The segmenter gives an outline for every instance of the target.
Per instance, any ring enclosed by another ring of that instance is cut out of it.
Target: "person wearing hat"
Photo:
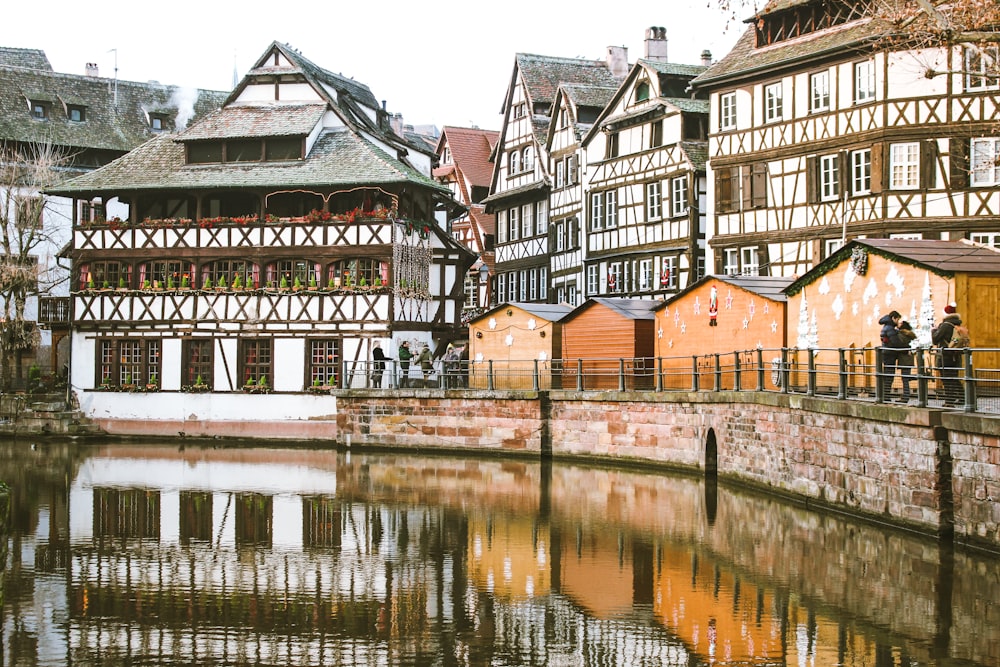
[[[446,352],[442,359],[444,371],[444,383],[446,388],[456,388],[458,385],[458,369],[459,353],[453,343],[449,343],[446,348]]]
[[[404,340],[400,345],[398,349],[398,358],[400,371],[399,384],[400,389],[408,387],[408,378],[410,366],[410,361],[413,355],[409,348],[409,342]]]
[[[880,318],[878,323],[882,325],[880,333],[882,368],[882,375],[881,380],[884,400],[889,400],[899,355],[899,350],[895,348],[893,341],[898,332],[898,326],[902,318],[898,311],[894,310]]]
[[[953,302],[947,305],[944,309],[945,316],[940,324],[932,330],[932,343],[938,347],[940,351],[938,355],[938,368],[944,389],[944,403],[946,407],[958,406],[963,402],[964,392],[962,383],[958,378],[962,363],[962,349],[968,347],[970,343],[967,328],[963,326],[963,321],[957,310],[957,305]]]

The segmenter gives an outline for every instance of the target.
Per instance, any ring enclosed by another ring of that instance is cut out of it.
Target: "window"
[[[648,100],[650,97],[650,85],[646,82],[640,82],[636,87],[635,98],[637,102]]]
[[[653,288],[653,280],[652,273],[653,263],[651,258],[649,259],[643,259],[639,261],[639,267],[638,286],[640,291],[651,291]]]
[[[117,261],[96,261],[80,265],[79,274],[79,289],[108,288],[126,287],[132,288],[130,265]]]
[[[448,165],[452,164],[452,158],[450,150],[450,147],[446,145],[443,149],[440,160],[440,165]]]
[[[526,204],[522,206],[521,213],[522,217],[521,226],[521,238],[527,238],[533,235],[533,224],[534,204]]]
[[[226,142],[226,162],[261,161],[263,146],[261,140],[251,139],[245,140],[230,140]]]
[[[547,293],[548,283],[547,273],[548,269],[543,267],[538,269],[539,291],[538,299],[542,301],[546,301],[548,297],[548,291]]]
[[[202,266],[201,285],[205,285],[207,280],[211,279],[213,286],[233,286],[238,279],[241,284],[245,286],[249,285],[258,286],[258,280],[256,264],[242,260],[218,260]],[[178,272],[183,273],[184,269],[180,263],[168,262],[150,262],[146,275],[140,275],[140,280],[165,280],[167,276],[173,276]],[[140,273],[148,267],[144,264],[140,269]]]
[[[839,195],[839,154],[821,156],[819,161],[820,167],[820,196],[823,201],[835,200]]]
[[[97,372],[98,383],[122,386],[129,385],[135,386],[158,383],[160,376],[160,339],[114,339],[116,340],[101,340]]]
[[[502,273],[497,275],[497,281],[496,302],[501,303],[507,301],[506,294],[506,275]]]
[[[715,174],[716,213],[728,213],[737,211],[739,208],[739,167],[730,167],[728,168],[719,168]]]
[[[981,244],[996,248],[1000,247],[1000,233],[973,233],[969,235],[972,242]]]
[[[764,87],[765,99],[765,122],[772,122],[781,120],[783,116],[783,87],[781,82],[778,82]]]
[[[178,260],[154,260],[139,265],[139,287],[146,288],[175,288],[181,286],[186,276],[190,287],[194,287],[192,278],[194,274],[194,265],[189,262]],[[245,270],[247,266],[245,262],[236,263],[226,262],[219,262],[226,267],[234,269],[238,265]]]
[[[556,189],[564,187],[565,183],[565,162],[562,160],[558,160],[556,163],[556,172],[555,185]]]
[[[966,90],[982,90],[997,89],[1000,85],[1000,46],[994,45],[987,46],[968,46],[965,50]]]
[[[871,149],[864,149],[851,152],[850,162],[851,174],[851,190],[853,194],[869,194],[871,191]]]
[[[513,106],[513,117],[516,119],[524,117],[526,114],[526,107],[525,103],[521,102]]]
[[[742,189],[742,203],[745,210],[767,207],[767,168],[765,163],[758,162],[742,167],[743,180]]]
[[[272,340],[265,338],[246,338],[239,341],[239,376],[241,380],[240,386],[246,386],[252,379],[255,384],[260,385],[263,378],[264,385],[273,388],[272,351]]]
[[[478,276],[474,275],[466,274],[463,285],[465,298],[463,308],[470,309],[478,307],[479,303],[479,281]]]
[[[912,143],[894,144],[890,145],[890,182],[892,189],[919,189],[919,167],[920,143]]]
[[[169,130],[169,119],[167,115],[159,113],[150,113],[149,118],[150,128],[155,131]]]
[[[558,128],[564,128],[568,127],[569,123],[569,116],[568,112],[566,108],[562,108],[559,110],[558,123]]]
[[[88,222],[97,222],[106,220],[105,206],[100,201],[80,201],[80,211],[79,220],[81,223]]]
[[[327,339],[317,340],[310,340],[310,352],[309,375],[308,379],[310,386],[317,385],[339,387],[340,347],[340,341],[335,339]]]
[[[599,275],[598,271],[599,267],[596,265],[587,265],[587,295],[594,295],[599,293]]]
[[[556,293],[556,303],[564,303],[565,299],[566,291],[564,287],[558,287]]]
[[[759,275],[759,259],[757,247],[745,247],[741,249],[742,275]]]
[[[86,114],[85,107],[77,105],[67,105],[67,117],[72,122],[82,122],[86,120]]]
[[[214,355],[213,339],[205,339],[188,339],[183,342],[182,351],[184,362],[182,370],[182,385],[191,386],[200,383],[213,387]]]
[[[571,284],[568,289],[568,303],[573,306],[577,305],[577,288],[575,284]]]
[[[548,220],[547,209],[547,201],[541,201],[536,203],[535,228],[535,234],[541,236],[547,233]]]
[[[566,249],[565,242],[565,223],[561,221],[556,224],[556,229],[555,233],[556,239],[556,246],[555,250],[558,252],[562,252]]]
[[[810,76],[810,111],[816,112],[829,110],[830,104],[830,92],[829,71],[825,71],[815,73]]]
[[[607,135],[606,144],[606,158],[616,158],[619,154],[619,135],[616,131]]]
[[[186,143],[187,151],[187,163],[192,164],[216,163],[222,162],[223,156],[223,143],[219,141],[200,141]]]
[[[37,120],[47,120],[50,115],[50,111],[51,103],[44,101],[33,101],[31,103],[31,117]]]
[[[661,183],[659,181],[646,184],[646,217],[647,221],[658,220],[662,214],[662,200]]]
[[[844,245],[843,239],[826,239],[824,243],[824,252],[823,259],[831,256]]]
[[[1000,138],[978,138],[971,141],[971,185],[976,186],[994,186],[1000,184]]]
[[[687,214],[688,210],[688,184],[687,177],[683,176],[671,179],[670,183],[671,189],[670,198],[671,214],[672,217],[679,217]]]
[[[266,139],[264,143],[265,159],[267,161],[301,160],[303,156],[304,146],[304,141],[299,137],[271,137]]]
[[[302,286],[311,285],[314,277],[320,286],[346,287],[380,287],[389,285],[389,263],[379,258],[352,258],[335,262],[329,266],[324,281],[319,264],[303,260],[278,261],[273,265],[278,269],[277,274],[267,276],[269,283],[273,286],[281,286],[281,279],[284,278],[288,285],[294,287],[296,278]]]
[[[617,191],[612,190],[605,193],[606,214],[605,219],[606,228],[613,228],[617,226],[617,215],[618,211],[617,204]]]
[[[736,128],[736,92],[732,92],[720,95],[720,113],[719,130],[731,130]]]
[[[661,263],[660,288],[667,290],[677,289],[677,259],[675,256],[663,257]]]
[[[516,150],[509,152],[508,165],[509,163],[509,175],[517,174],[520,170],[520,152]]]
[[[611,293],[625,290],[622,282],[622,264],[619,262],[614,262],[609,264],[608,268],[607,283],[607,292]]]
[[[724,250],[724,260],[723,273],[727,275],[739,275],[739,250],[734,248],[728,248]]]
[[[522,160],[522,171],[531,171],[534,166],[534,155],[532,147],[528,146],[523,149]]]
[[[650,130],[650,147],[653,148],[659,147],[663,145],[663,119],[651,123]]]
[[[526,270],[521,270],[518,275],[519,297],[519,301],[523,302],[527,301],[528,293],[528,279]]]
[[[534,269],[529,272],[530,287],[529,294],[529,300],[534,301],[538,299],[538,269]]]
[[[873,60],[867,60],[854,64],[854,103],[862,103],[875,100],[875,66]]]
[[[508,241],[514,241],[519,238],[518,233],[519,232],[518,219],[519,210],[516,206],[512,208],[508,209]]]
[[[605,211],[604,204],[605,192],[598,192],[591,195],[591,229],[596,231],[604,229]]]

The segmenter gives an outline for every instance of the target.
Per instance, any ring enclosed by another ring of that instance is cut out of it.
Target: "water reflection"
[[[517,461],[346,454],[298,449],[232,449],[122,445],[91,447],[0,444],[0,477],[13,487],[0,650],[4,664],[417,665],[965,665],[1000,664],[1000,630],[995,625],[1000,588],[997,559],[943,550],[938,543],[681,477]]]

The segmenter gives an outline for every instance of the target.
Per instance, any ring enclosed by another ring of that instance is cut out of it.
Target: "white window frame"
[[[653,262],[652,258],[648,258],[639,260],[638,274],[639,290],[644,291],[650,291],[654,289],[653,284]]]
[[[538,298],[538,269],[531,269],[528,273],[530,287],[528,296],[530,301],[536,301]]]
[[[726,275],[739,275],[739,248],[726,248],[724,251],[724,258],[723,273]]]
[[[765,122],[775,122],[783,119],[783,82],[778,82],[764,86],[765,108]]]
[[[741,269],[742,275],[758,276],[760,268],[758,246],[748,246],[740,249]]]
[[[497,292],[496,299],[497,303],[502,303],[507,301],[506,294],[506,274],[500,272],[497,276]]]
[[[609,279],[607,286],[607,293],[617,293],[622,292],[626,289],[623,284],[623,271],[621,262],[613,262],[608,264],[608,278],[614,277],[614,289],[611,288]]]
[[[970,147],[970,184],[975,187],[988,187],[1000,185],[1000,137],[982,137],[972,139]]]
[[[720,94],[719,101],[720,114],[719,123],[719,129],[723,131],[736,129],[737,125],[736,93],[735,91],[727,93]]]
[[[669,290],[676,289],[677,285],[677,260],[676,256],[668,256],[661,259],[661,288]],[[668,273],[667,278],[667,285],[662,285],[662,272],[664,267],[666,268]]]
[[[850,155],[851,182],[852,186],[851,191],[854,195],[863,195],[871,193],[871,148],[852,151]]]
[[[647,221],[659,220],[662,215],[662,185],[660,181],[656,181],[646,184],[646,217]]]
[[[566,249],[565,240],[565,223],[561,221],[556,224],[555,237],[555,248],[556,252],[562,252]]]
[[[599,276],[599,266],[595,264],[587,265],[587,295],[594,295],[599,294],[600,279]]]
[[[509,175],[513,175],[520,172],[520,150],[514,150],[509,153],[508,162],[508,167]]]
[[[498,211],[497,239],[497,243],[505,243],[507,239],[507,210],[506,209]]]
[[[969,47],[965,48],[964,62],[966,75],[965,80],[965,90],[970,91],[979,91],[1000,89],[1000,46],[994,45]]]
[[[604,195],[604,191],[591,194],[591,223],[590,228],[594,231],[599,231],[604,229],[605,212]]]
[[[540,236],[547,234],[548,217],[547,208],[548,202],[543,200],[536,203],[535,208],[535,235]]]
[[[820,199],[823,201],[834,201],[839,197],[840,191],[840,181],[839,166],[840,156],[836,154],[819,156],[819,169]]]
[[[532,146],[528,146],[523,149],[521,163],[523,172],[531,171],[534,167],[534,154]]]
[[[508,210],[508,241],[516,241],[519,237],[519,207],[513,207]]]
[[[915,190],[920,188],[920,142],[915,142],[890,144],[890,155],[889,176],[890,188],[894,190]]]
[[[617,190],[610,190],[605,193],[605,200],[606,212],[605,219],[606,229],[617,228],[618,213],[617,198]]]
[[[835,239],[826,239],[824,242],[824,252],[823,259],[827,258],[832,255],[844,245],[844,240],[839,238]]]
[[[566,185],[565,178],[565,161],[561,159],[556,161],[556,170],[555,187],[558,189],[562,188]]]
[[[556,303],[564,303],[566,296],[566,287],[561,286],[556,289]]]
[[[875,65],[874,60],[865,60],[854,64],[854,104],[860,104],[870,102],[876,100],[875,71]]]
[[[548,297],[548,271],[547,267],[541,267],[538,271],[538,293],[539,291],[538,299],[542,301],[546,301]]]
[[[577,301],[578,299],[577,288],[575,284],[573,284],[568,287],[567,294],[568,303],[574,306],[578,305]]]
[[[528,270],[520,270],[518,277],[518,287],[519,301],[524,302],[528,300]]]
[[[688,196],[688,180],[686,176],[671,178],[671,192],[670,197],[671,217],[680,217],[686,215],[689,207]]]
[[[970,234],[970,241],[995,248],[1000,248],[1000,232],[974,232]]]
[[[522,205],[521,210],[521,238],[524,239],[528,238],[533,235],[534,219],[533,221],[534,208],[534,204],[532,203]]]
[[[810,103],[810,112],[821,112],[830,110],[830,74],[829,69],[811,74],[809,79]]]

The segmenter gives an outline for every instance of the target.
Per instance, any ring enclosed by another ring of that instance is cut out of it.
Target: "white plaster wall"
[[[336,412],[336,399],[328,395],[318,396],[300,393],[247,394],[240,391],[229,393],[175,393],[169,394],[90,391],[77,391],[81,410],[87,418],[156,421],[160,420],[185,421],[304,421],[320,416],[327,416]]]
[[[160,386],[165,390],[179,390],[181,387],[182,369],[182,340],[174,338],[162,339],[161,346],[161,367]]]
[[[278,391],[300,391],[304,389],[305,349],[305,338],[275,338],[273,344],[273,358],[272,363],[274,378],[274,388]]]
[[[888,58],[888,99],[923,97],[945,96],[947,92],[948,77],[944,75],[927,78],[926,74],[929,68],[939,72],[948,70],[946,52],[942,49],[929,49],[890,54]]]

